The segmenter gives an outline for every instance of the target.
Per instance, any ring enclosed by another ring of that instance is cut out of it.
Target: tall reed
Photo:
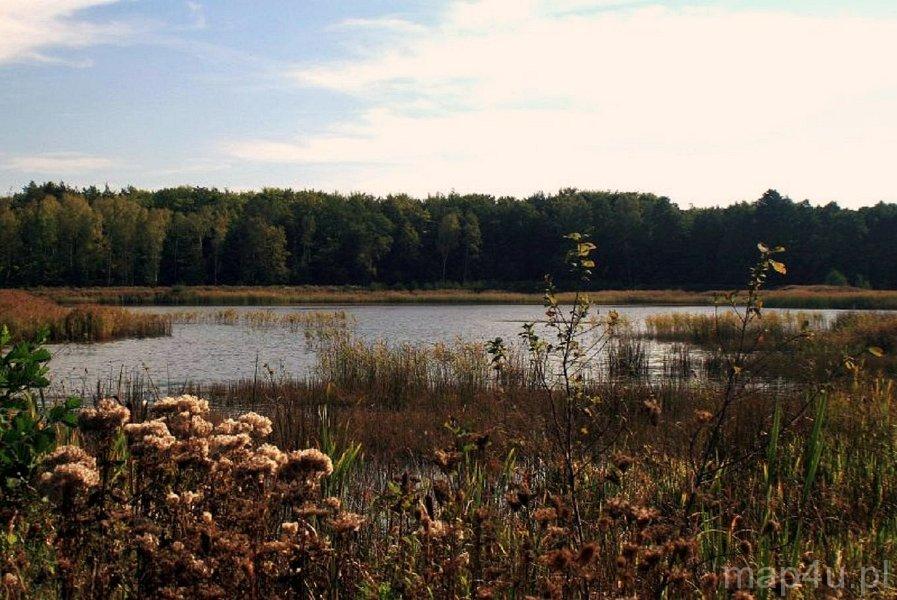
[[[121,308],[87,304],[74,307],[64,307],[48,299],[20,290],[0,290],[0,324],[6,324],[15,339],[35,339],[40,331],[45,331],[50,342],[98,342],[131,337],[150,337],[171,335],[171,321],[167,316],[145,313],[132,312]]]

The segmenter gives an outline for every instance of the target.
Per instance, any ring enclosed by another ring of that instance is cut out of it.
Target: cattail
[[[741,526],[744,518],[740,515],[735,515],[730,522],[728,530],[729,535],[733,535],[739,530]]]

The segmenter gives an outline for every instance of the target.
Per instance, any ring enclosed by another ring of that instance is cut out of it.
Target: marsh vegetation
[[[80,410],[75,399],[41,410],[48,354],[25,342],[3,350],[1,386],[5,485],[0,510],[9,524],[1,542],[4,593],[11,597],[557,598],[684,598],[853,597],[865,592],[887,597],[894,589],[870,581],[865,570],[897,559],[897,448],[893,354],[897,340],[897,319],[888,314],[844,313],[824,322],[800,314],[780,315],[765,310],[763,286],[786,269],[780,249],[762,246],[745,291],[722,298],[718,314],[658,317],[638,331],[613,311],[597,312],[588,293],[562,298],[548,282],[541,320],[520,326],[516,341],[393,344],[361,339],[338,317],[308,317],[316,364],[306,377],[292,377],[268,368],[245,380],[160,390],[147,380],[105,382]],[[591,277],[594,246],[583,236],[573,236],[566,260],[576,280]],[[647,377],[644,343],[655,336],[673,343],[661,359],[661,377]],[[259,315],[262,326],[283,321]]]
[[[64,306],[50,299],[21,290],[0,290],[0,323],[5,324],[14,340],[45,338],[51,342],[98,342],[124,338],[141,338],[171,335],[171,321],[163,316],[145,313],[138,314],[121,308],[91,304]]]

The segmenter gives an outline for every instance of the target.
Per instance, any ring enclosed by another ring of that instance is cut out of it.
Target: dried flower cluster
[[[186,395],[161,399],[149,409],[150,420],[129,424],[130,412],[114,400],[105,399],[80,414],[79,425],[85,447],[95,448],[95,456],[76,446],[61,446],[44,460],[40,483],[64,519],[50,542],[60,557],[59,590],[68,597],[125,594],[165,598],[304,597],[319,595],[336,577],[345,585],[360,587],[358,569],[348,562],[340,563],[338,547],[345,547],[364,525],[366,519],[344,508],[337,498],[321,498],[319,482],[333,472],[332,459],[316,449],[285,452],[263,440],[273,431],[269,418],[251,412],[213,425],[207,400]],[[8,588],[13,585],[12,575],[4,579]],[[126,440],[126,450],[115,441]]]

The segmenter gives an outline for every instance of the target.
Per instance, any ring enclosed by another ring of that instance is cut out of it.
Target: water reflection
[[[206,384],[252,378],[257,371],[265,367],[291,377],[305,377],[315,362],[314,351],[308,345],[303,332],[291,327],[253,327],[237,319],[236,325],[207,322],[175,324],[170,337],[118,341],[99,344],[70,344],[52,345],[51,376],[55,391],[84,392],[96,387],[97,380],[112,381],[137,375],[149,379],[161,389],[175,389],[187,382]],[[210,315],[225,308],[241,314],[262,310],[281,315],[311,311],[346,311],[354,321],[354,333],[365,341],[386,340],[389,344],[451,342],[459,338],[468,341],[483,341],[499,336],[509,341],[515,341],[523,323],[544,318],[542,307],[530,305],[406,305],[251,307],[144,307],[132,309],[159,313],[193,311]],[[616,310],[636,327],[650,314],[678,312],[712,313],[714,308],[705,306],[676,307],[662,306],[599,307],[600,313]],[[646,363],[663,370],[663,356],[669,356],[670,344],[645,341],[638,351],[646,353]],[[838,311],[821,311],[829,318]]]

